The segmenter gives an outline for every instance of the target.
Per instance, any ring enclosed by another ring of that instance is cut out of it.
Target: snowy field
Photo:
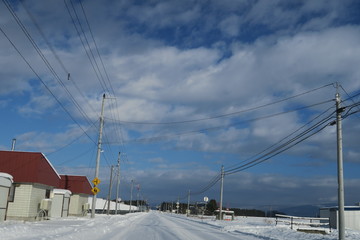
[[[103,239],[128,239],[135,240],[162,239],[197,240],[204,239],[208,240],[217,239],[268,240],[324,240],[337,239],[338,235],[336,229],[325,235],[299,232],[294,230],[291,230],[289,226],[281,225],[275,226],[275,219],[270,219],[250,217],[246,218],[240,217],[233,221],[218,221],[211,219],[188,218],[182,215],[168,214],[153,211],[149,213],[135,213],[115,216],[97,215],[94,219],[86,218],[72,218],[54,219],[47,221],[36,222],[6,221],[0,224],[0,240],[16,239],[23,240],[34,239],[38,240],[53,239],[84,239],[88,240]],[[360,239],[360,232],[347,230],[346,235],[346,240],[356,240]]]

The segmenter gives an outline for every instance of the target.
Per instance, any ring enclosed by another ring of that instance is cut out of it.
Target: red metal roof
[[[38,183],[56,187],[58,187],[60,182],[60,177],[56,171],[46,157],[42,153],[36,152],[29,152],[7,151],[0,151],[0,172],[4,172],[9,174],[13,176],[14,182]]]
[[[60,175],[61,179],[60,183],[59,188],[63,189],[67,189],[71,191],[73,193],[81,193],[85,194],[92,195],[91,188],[92,190],[92,187],[89,181],[86,176],[66,175]]]

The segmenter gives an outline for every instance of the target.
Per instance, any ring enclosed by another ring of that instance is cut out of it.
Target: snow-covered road
[[[231,232],[223,232],[220,227],[211,225],[197,221],[192,221],[176,215],[162,214],[152,212],[148,214],[139,221],[134,222],[127,228],[116,236],[119,239],[134,239],[163,240],[173,239],[176,240],[200,240],[205,239],[210,240],[223,239],[227,239],[231,240],[236,239],[244,239],[244,236],[241,236],[242,234]],[[250,238],[247,235],[246,239],[250,240],[259,238]]]
[[[170,214],[153,211],[148,213],[135,213],[124,215],[111,216],[103,215],[98,215],[93,219],[87,217],[79,218],[71,217],[38,222],[6,221],[0,223],[0,240],[46,240],[50,239],[65,240],[73,239],[80,240],[153,240],[157,239],[170,240],[196,240],[205,239],[207,240],[218,239],[266,240],[337,240],[337,231],[335,230],[325,235],[304,233],[289,229],[288,225],[275,225],[274,219],[269,218],[239,217],[234,221],[217,221],[210,219],[189,218],[183,215]],[[346,240],[356,240],[360,239],[360,232],[356,231],[346,230]]]

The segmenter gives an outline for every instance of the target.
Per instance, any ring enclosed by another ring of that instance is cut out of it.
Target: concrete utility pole
[[[107,197],[108,202],[107,211],[107,215],[109,215],[110,211],[111,194],[112,186],[112,178],[114,166],[111,166],[110,181],[108,195],[108,199]]]
[[[190,189],[188,192],[188,197],[187,210],[187,216],[191,215],[190,214]]]
[[[116,201],[115,210],[115,214],[119,213],[118,212],[118,203],[119,193],[120,177],[120,154],[121,154],[119,151],[118,157],[118,161],[117,168],[118,172],[117,177],[116,195]]]
[[[139,211],[139,196],[140,186],[138,183],[137,188],[137,201],[136,202],[137,208]]]
[[[100,127],[98,140],[97,149],[96,167],[95,172],[95,179],[99,177],[100,160],[101,148],[102,140],[102,136],[104,121],[104,110],[105,94],[103,94],[102,105],[101,109],[100,122]],[[96,194],[93,195],[92,203],[92,207],[91,218],[93,218],[95,217],[96,199]]]
[[[131,213],[132,203],[133,188],[133,184],[134,180],[131,180],[131,184],[130,195],[130,204],[129,213]]]
[[[220,196],[220,203],[219,216],[219,220],[222,220],[222,214],[223,198],[223,192],[224,176],[224,167],[222,164],[221,171],[221,181]]]
[[[337,126],[337,161],[338,183],[338,216],[339,220],[338,223],[338,228],[339,240],[345,240],[345,228],[344,205],[344,194],[343,171],[343,164],[342,141],[342,117],[341,113],[343,112],[343,108],[341,108],[341,100],[340,95],[337,90],[336,97],[336,114],[337,122],[336,120]]]

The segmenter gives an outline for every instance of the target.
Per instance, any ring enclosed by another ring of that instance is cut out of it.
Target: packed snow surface
[[[275,225],[275,220],[271,219],[250,217],[240,217],[233,221],[220,221],[209,218],[203,219],[195,217],[187,217],[183,215],[179,215],[152,211],[148,213],[135,213],[124,215],[109,216],[105,215],[98,215],[93,219],[88,217],[80,218],[73,218],[71,217],[37,222],[7,221],[0,223],[0,235],[2,240],[15,239],[23,240],[36,239],[46,240],[47,239],[84,239],[88,240],[103,239],[121,239],[142,240],[161,239],[168,240],[172,239],[185,240],[198,240],[203,239],[210,240],[214,239],[271,240],[334,240],[338,238],[338,232],[334,230],[324,235],[311,233],[305,233],[290,229],[289,225]],[[356,240],[360,239],[360,232],[356,231],[346,230],[346,240]]]

